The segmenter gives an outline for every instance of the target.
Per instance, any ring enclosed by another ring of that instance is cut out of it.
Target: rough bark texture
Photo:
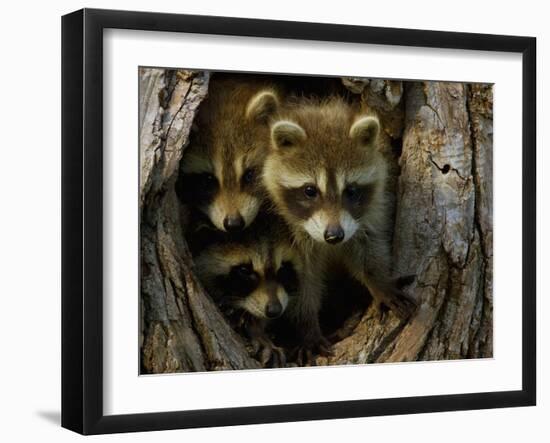
[[[419,303],[418,313],[406,323],[390,313],[383,315],[374,307],[352,314],[337,335],[342,338],[333,346],[334,356],[317,358],[317,364],[337,364],[490,357],[492,353],[492,88],[488,85],[469,85],[458,83],[385,81],[381,80],[343,79],[344,85],[380,116],[384,131],[381,138],[381,148],[392,165],[396,198],[396,211],[393,246],[396,269],[400,274],[416,274],[416,280],[408,290]],[[249,368],[259,367],[259,363],[250,357],[242,338],[232,330],[193,275],[193,265],[183,237],[185,216],[173,190],[178,167],[197,110],[208,89],[208,73],[147,69],[140,73],[140,154],[141,166],[140,197],[141,219],[141,320],[142,370],[147,373]]]
[[[186,147],[191,126],[199,105],[207,93],[209,76],[204,73],[149,69],[141,71],[140,86],[140,181],[141,233],[141,317],[142,372],[150,373],[252,368],[259,367],[259,363],[249,357],[242,339],[232,330],[193,274],[192,262],[183,237],[184,217],[174,190],[174,184],[183,151]]]

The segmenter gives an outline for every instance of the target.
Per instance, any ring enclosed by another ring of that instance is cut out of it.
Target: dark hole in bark
[[[369,306],[372,301],[372,299],[367,289],[354,279],[342,272],[329,279],[327,283],[327,296],[323,301],[323,305],[320,314],[320,321],[323,332],[328,336],[334,335],[337,331],[343,334],[339,339],[344,338],[352,332],[341,330],[347,321],[352,318],[358,313],[362,314]]]
[[[442,168],[441,170],[442,174],[447,174],[450,170],[451,169],[449,164],[445,164]]]
[[[393,153],[395,157],[399,158],[400,157],[402,153],[403,139],[400,137],[401,138],[391,139],[392,154]]]
[[[327,288],[320,313],[320,325],[324,335],[334,343],[340,341],[353,333],[362,316],[373,300],[367,290],[358,282],[343,272],[337,271],[332,271],[332,275],[326,280]],[[291,350],[298,345],[298,336],[294,326],[287,318],[283,317],[272,324],[270,330],[276,343],[286,349]]]
[[[365,311],[370,305],[372,298],[366,289],[358,282],[340,270],[330,270],[327,279],[327,289],[320,315],[320,325],[325,336],[330,337],[336,342],[350,335]],[[280,75],[270,75],[266,77],[275,81],[284,88],[286,94],[301,97],[315,96],[320,97],[328,97],[335,94],[344,98],[349,102],[360,103],[361,95],[351,93],[342,83],[340,78],[327,78],[309,77],[304,83],[304,77],[299,77]],[[291,351],[295,346],[299,345],[297,332],[294,325],[284,316],[269,324],[268,331],[275,344],[282,347],[287,351]],[[398,158],[402,151],[402,138],[392,140],[392,150]],[[181,175],[178,175],[175,186],[180,202],[185,201],[182,197],[182,184]],[[194,238],[183,238],[192,254],[200,252],[195,246]],[[190,143],[192,144],[200,131],[205,129],[197,127],[194,122],[194,129],[190,134]],[[214,73],[211,78],[235,77],[234,73]]]

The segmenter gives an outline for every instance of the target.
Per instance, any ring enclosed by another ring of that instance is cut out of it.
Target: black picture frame
[[[524,37],[400,29],[172,14],[85,9],[63,16],[62,21],[62,426],[83,434],[94,434],[342,418],[536,405],[536,38]],[[103,259],[103,180],[102,160],[103,114],[103,30],[107,28],[326,41],[506,52],[522,54],[523,73],[522,164],[523,197],[522,304],[522,390],[512,391],[331,402],[119,415],[103,415],[102,273]]]

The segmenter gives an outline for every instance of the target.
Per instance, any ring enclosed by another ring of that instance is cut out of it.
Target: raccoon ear
[[[299,125],[293,122],[284,120],[275,123],[271,129],[271,136],[274,147],[278,149],[287,149],[295,146],[306,140],[307,136],[303,128]]]
[[[247,105],[245,114],[247,119],[256,121],[262,123],[267,123],[268,119],[276,112],[279,106],[279,101],[277,96],[272,90],[264,90],[254,95],[249,101]]]
[[[364,116],[357,119],[350,129],[349,136],[354,140],[360,145],[366,147],[372,146],[375,142],[378,136],[380,129],[380,125],[377,117],[371,116]]]

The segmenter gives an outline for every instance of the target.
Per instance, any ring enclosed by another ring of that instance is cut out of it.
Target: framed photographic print
[[[62,17],[62,167],[63,179],[62,426],[84,434],[92,434],[535,405],[536,398],[535,275],[536,240],[535,89],[535,38],[214,17],[84,9]]]

